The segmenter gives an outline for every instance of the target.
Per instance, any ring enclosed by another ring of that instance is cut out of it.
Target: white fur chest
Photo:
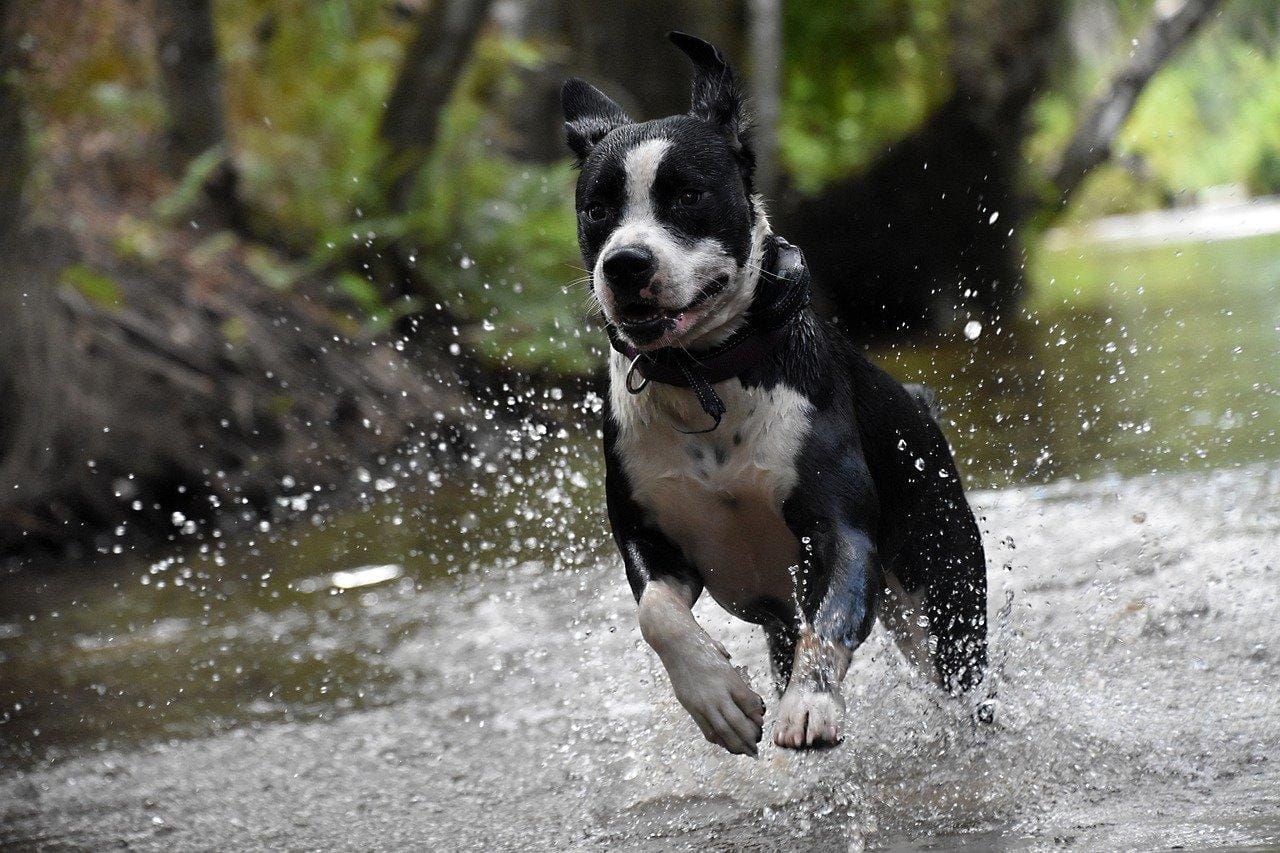
[[[691,390],[651,383],[637,396],[626,392],[623,382],[628,364],[615,352],[611,359],[611,406],[619,428],[616,449],[629,481],[633,497],[654,523],[701,573],[708,592],[726,609],[742,617],[754,602],[766,597],[788,605],[793,599],[793,571],[799,560],[799,544],[781,517],[782,504],[796,484],[796,458],[810,426],[811,403],[800,394],[785,387],[745,389],[735,378],[715,385],[728,410],[719,428],[707,434],[685,435],[678,431],[703,429],[710,423]]]

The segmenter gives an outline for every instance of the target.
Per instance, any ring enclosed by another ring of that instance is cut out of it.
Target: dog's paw
[[[822,691],[793,684],[784,694],[780,702],[778,717],[774,726],[774,743],[780,747],[795,749],[814,749],[834,746],[840,741],[844,710],[843,700],[837,691]]]
[[[712,654],[693,655],[667,669],[676,697],[691,716],[707,740],[722,747],[731,753],[756,757],[763,732],[764,701],[751,687],[742,674],[729,663],[723,647],[718,645]]]

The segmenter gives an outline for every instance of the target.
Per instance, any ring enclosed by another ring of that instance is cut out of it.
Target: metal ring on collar
[[[639,386],[633,387],[632,377],[638,370],[638,363],[645,353],[638,353],[632,361],[625,378],[624,383],[627,391],[632,395],[636,395],[643,391],[649,383],[649,378],[641,374],[643,380]]]

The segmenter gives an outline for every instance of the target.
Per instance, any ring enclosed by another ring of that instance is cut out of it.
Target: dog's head
[[[607,320],[639,349],[714,343],[734,330],[753,298],[767,222],[752,189],[753,154],[736,77],[718,50],[707,42],[679,32],[670,38],[694,63],[692,106],[688,114],[640,123],[633,122],[616,103],[592,86],[578,79],[567,80],[562,93],[568,145],[576,155],[581,169],[576,192],[579,243],[592,279],[593,292]]]

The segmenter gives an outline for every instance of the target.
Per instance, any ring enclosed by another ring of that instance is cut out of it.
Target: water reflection
[[[980,488],[1072,478],[1231,466],[1275,457],[1280,414],[1280,238],[1270,237],[1233,243],[1098,254],[1096,249],[1048,253],[1037,263],[1037,276],[1044,284],[1034,294],[1025,316],[1013,319],[1002,331],[986,330],[974,341],[950,339],[930,348],[892,348],[877,355],[901,379],[926,382],[937,389],[951,425],[949,433],[968,484]]]

